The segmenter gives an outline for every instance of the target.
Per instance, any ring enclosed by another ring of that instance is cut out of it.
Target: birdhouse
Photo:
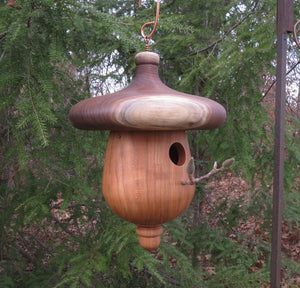
[[[210,99],[178,92],[164,85],[159,78],[158,72],[159,56],[152,52],[141,52],[136,55],[136,74],[131,84],[121,91],[111,94],[87,99],[73,106],[69,116],[72,123],[76,128],[87,130],[111,130],[106,150],[102,186],[103,195],[110,208],[122,218],[137,225],[140,246],[150,251],[158,247],[163,232],[162,224],[175,218],[183,212],[189,205],[193,198],[195,185],[182,185],[181,181],[187,179],[186,166],[190,159],[191,155],[185,130],[215,129],[224,123],[226,115],[225,110],[221,105]]]

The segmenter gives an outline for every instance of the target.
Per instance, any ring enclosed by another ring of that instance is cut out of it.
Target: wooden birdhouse
[[[150,251],[159,246],[162,232],[162,224],[179,216],[189,205],[194,195],[195,185],[182,185],[181,181],[187,178],[186,166],[191,157],[189,146],[185,130],[206,129],[215,129],[224,123],[226,115],[225,109],[219,104],[209,99],[178,92],[164,85],[159,78],[158,73],[159,56],[151,52],[141,52],[136,55],[135,60],[137,66],[135,78],[129,86],[118,92],[85,100],[75,105],[70,112],[70,120],[76,128],[87,130],[110,130],[105,159],[103,177],[102,189],[104,197],[111,209],[122,218],[137,225],[137,232],[141,246]]]

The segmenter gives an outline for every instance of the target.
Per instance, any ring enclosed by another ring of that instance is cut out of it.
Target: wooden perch
[[[194,185],[199,182],[205,180],[218,173],[222,171],[230,168],[234,163],[235,159],[233,158],[228,159],[223,162],[221,167],[219,168],[217,168],[217,162],[215,162],[212,170],[208,173],[198,178],[194,178],[192,174],[194,173],[194,161],[193,156],[188,163],[186,168],[188,176],[188,178],[190,179],[181,181],[181,184],[184,185]]]

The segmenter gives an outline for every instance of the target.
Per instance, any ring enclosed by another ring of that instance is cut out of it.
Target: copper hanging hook
[[[9,0],[7,4],[5,5],[8,7],[16,7],[16,5],[15,0]]]
[[[294,38],[295,41],[298,47],[300,48],[300,43],[297,36],[297,33],[298,31],[299,33],[300,29],[297,31],[297,27],[299,24],[300,26],[300,20],[298,20],[294,26],[293,34]]]
[[[158,25],[159,18],[160,6],[160,2],[161,1],[157,0],[156,17],[155,21],[148,22],[144,24],[141,28],[141,34],[144,39],[144,40],[146,44],[146,51],[149,51],[150,40],[153,35],[155,32]],[[149,26],[150,25],[154,25],[154,26],[150,34],[145,34],[144,31],[145,27]],[[139,0],[139,8],[141,8],[141,6],[142,0]]]
[[[16,9],[21,9],[21,7],[15,3],[15,0],[9,0],[7,4],[6,5],[7,7],[18,8]]]

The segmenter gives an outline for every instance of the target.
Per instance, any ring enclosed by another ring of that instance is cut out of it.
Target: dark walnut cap
[[[115,93],[87,99],[73,106],[70,112],[69,117],[73,125],[77,128],[87,130],[118,130],[131,131],[142,130],[147,131],[162,130],[196,130],[213,129],[222,125],[226,118],[225,108],[216,102],[207,98],[182,93],[172,89],[163,84],[159,78],[158,73],[159,55],[152,52],[141,52],[136,55],[135,62],[137,66],[136,71],[136,75],[132,82],[125,88]]]

